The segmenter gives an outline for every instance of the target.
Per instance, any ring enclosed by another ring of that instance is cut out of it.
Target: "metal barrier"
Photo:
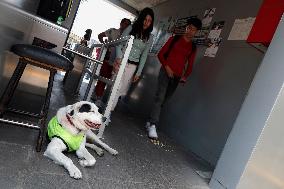
[[[128,59],[132,47],[134,36],[127,36],[107,43],[101,44],[94,44],[91,48],[101,47],[101,51],[98,60],[93,57],[78,52],[65,47],[63,49],[71,52],[77,55],[85,58],[89,61],[94,62],[93,67],[89,68],[86,66],[89,64],[85,64],[85,67],[82,73],[80,81],[78,86],[77,91],[79,91],[85,75],[86,74],[90,75],[90,80],[87,86],[83,99],[84,100],[90,101],[91,96],[93,91],[95,87],[96,81],[100,80],[106,84],[111,87],[111,91],[107,101],[105,109],[102,115],[107,119],[101,126],[99,130],[98,137],[102,137],[105,127],[110,123],[110,117],[114,99],[117,94],[125,67],[127,63]],[[121,44],[126,42],[124,53],[119,70],[116,74],[112,79],[105,78],[99,75],[100,71],[105,56],[108,48],[116,46]]]

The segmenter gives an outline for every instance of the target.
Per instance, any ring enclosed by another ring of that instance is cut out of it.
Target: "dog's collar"
[[[68,121],[71,125],[75,127],[74,123],[72,122],[69,115],[67,114],[66,113],[66,117]]]
[[[67,114],[66,113],[66,117],[69,123],[77,130],[77,134],[81,132],[76,128],[74,124],[71,120],[69,115]]]

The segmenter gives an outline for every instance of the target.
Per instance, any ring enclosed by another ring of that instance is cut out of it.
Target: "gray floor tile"
[[[29,160],[31,162],[33,162],[34,163],[30,163],[29,167],[27,169],[28,171],[37,173],[42,174],[48,174],[61,175],[65,175],[69,173],[65,170],[65,168],[57,164],[56,164],[51,160],[43,155],[43,152],[38,153],[34,149],[31,153]]]
[[[130,182],[126,180],[122,182],[120,181],[109,180],[103,179],[95,179],[91,181],[90,182],[91,188],[102,189],[166,189],[168,188],[160,184],[155,184],[153,185],[145,183],[134,182]]]
[[[37,130],[33,130],[6,124],[0,123],[0,141],[8,142],[13,144],[28,145],[35,146],[37,137],[38,136],[38,132]]]
[[[128,173],[127,168],[128,170],[127,163],[128,162],[122,161],[124,160],[119,158],[121,157],[114,157],[108,154],[106,154],[102,157],[95,158],[97,159],[97,161],[94,167],[86,168],[85,172],[87,173],[89,178],[100,179],[109,179],[119,181],[129,180],[132,178],[131,177]]]
[[[21,188],[21,171],[20,173],[19,169],[10,168],[0,167],[0,188],[7,189],[16,189]]]
[[[198,169],[207,171],[210,167],[203,165],[202,160],[198,160],[194,155],[187,152],[173,141],[162,133],[159,133],[161,142],[158,146],[152,143],[147,137],[144,127],[144,120],[127,113],[127,111],[119,109],[112,115],[112,121],[105,131],[103,141],[115,149],[119,152],[118,156],[112,156],[107,151],[103,157],[98,157],[93,150],[89,149],[89,152],[94,155],[97,161],[94,167],[86,168],[81,167],[78,163],[78,159],[74,153],[66,153],[67,156],[72,159],[74,163],[81,171],[83,175],[83,179],[77,180],[70,178],[67,171],[61,166],[57,165],[47,158],[43,156],[43,152],[38,153],[34,151],[37,137],[37,131],[33,130],[10,126],[0,123],[0,183],[5,188],[33,189],[43,188],[90,189],[94,188],[103,189],[141,189],[167,189],[171,188],[176,189],[206,189],[208,186],[207,181],[198,176],[195,171]],[[54,86],[49,113],[49,118],[55,115],[58,108],[74,102],[77,99],[64,93],[60,76],[54,84]]]
[[[29,165],[28,158],[29,158],[30,146],[25,145],[21,145],[4,142],[0,142],[0,163],[1,161],[0,167],[2,167],[14,169],[20,169],[24,168]]]
[[[83,179],[79,180],[77,180],[70,178],[65,175],[44,174],[42,174],[44,173],[32,173],[25,175],[25,176],[22,187],[24,189],[52,189],[79,189],[77,188],[85,189],[89,189],[89,186],[87,181]]]

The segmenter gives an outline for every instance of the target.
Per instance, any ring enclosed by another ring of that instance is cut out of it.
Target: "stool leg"
[[[2,117],[7,108],[7,107],[11,100],[15,90],[16,89],[20,79],[24,71],[27,64],[28,63],[22,62],[20,59],[18,63],[18,64],[9,82],[0,99],[0,117]]]
[[[56,73],[56,70],[51,70],[50,73],[48,85],[45,98],[44,105],[43,105],[41,110],[39,123],[40,129],[37,142],[36,151],[39,152],[41,151],[42,146],[44,139],[45,136],[46,138],[46,120],[48,112],[50,101],[52,90],[53,85],[54,77]]]

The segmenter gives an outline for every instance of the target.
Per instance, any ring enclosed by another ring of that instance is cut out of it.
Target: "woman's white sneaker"
[[[156,126],[154,125],[152,125],[147,128],[148,132],[148,137],[152,139],[158,139],[158,136],[156,130]]]

